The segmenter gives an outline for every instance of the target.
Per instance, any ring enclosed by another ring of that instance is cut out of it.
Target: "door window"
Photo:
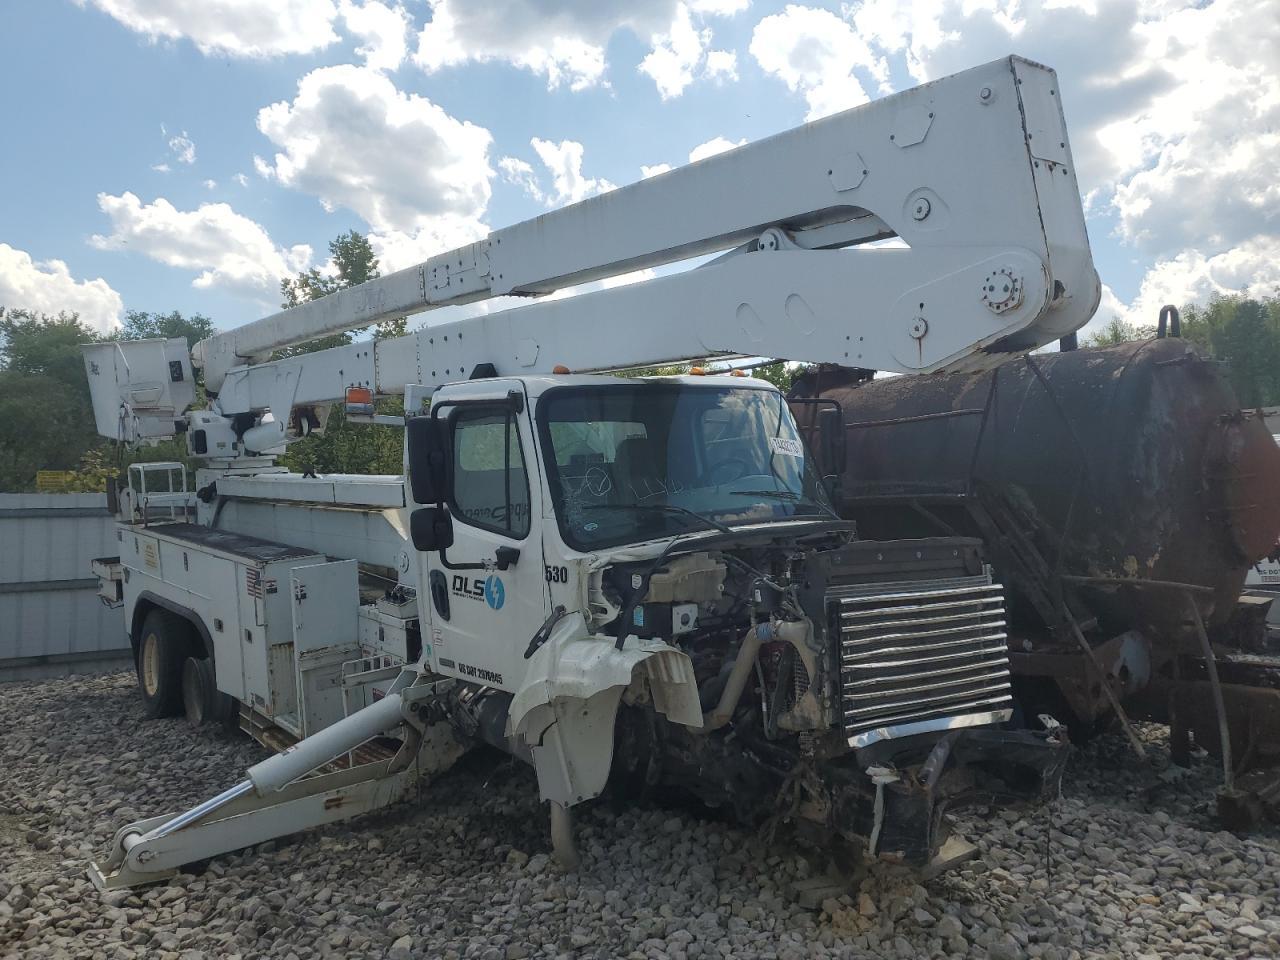
[[[454,480],[452,509],[455,516],[468,524],[502,533],[515,539],[524,539],[530,531],[530,496],[527,472],[514,413],[504,407],[463,408],[454,416],[453,443]]]

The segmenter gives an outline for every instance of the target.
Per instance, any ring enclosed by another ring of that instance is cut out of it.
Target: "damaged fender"
[[[581,614],[573,613],[556,623],[547,641],[531,656],[523,685],[511,701],[506,734],[524,741],[532,750],[541,798],[568,806],[595,797],[605,788],[612,761],[616,712],[623,693],[634,681],[644,678],[655,709],[674,722],[698,728],[703,720],[693,667],[686,654],[660,641],[628,637],[622,650],[615,649],[613,637],[589,635]]]

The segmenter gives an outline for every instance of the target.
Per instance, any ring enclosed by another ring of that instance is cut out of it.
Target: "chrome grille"
[[[1010,716],[1012,701],[1003,591],[988,572],[980,576],[861,585],[834,589],[826,595],[833,624],[840,638],[844,730],[851,746],[862,747],[877,741],[942,728],[1001,722]]]

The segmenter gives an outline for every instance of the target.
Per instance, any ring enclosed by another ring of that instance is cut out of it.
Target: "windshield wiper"
[[[582,506],[582,510],[624,510],[657,511],[680,514],[690,517],[709,527],[713,528],[725,533],[734,533],[733,529],[727,525],[697,513],[687,508],[672,504],[648,504],[635,503],[631,504],[594,504]]]
[[[730,495],[741,496],[749,496],[797,502],[804,500],[802,496],[792,491],[784,490],[747,490],[743,491],[729,491]],[[842,519],[835,511],[828,506],[815,499],[809,502],[823,510],[834,519],[838,520]]]

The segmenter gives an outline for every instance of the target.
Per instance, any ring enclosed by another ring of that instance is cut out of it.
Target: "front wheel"
[[[182,672],[190,641],[191,629],[185,620],[161,608],[156,608],[148,612],[144,620],[137,655],[137,674],[146,716],[151,719],[178,715],[183,710],[182,689]]]

